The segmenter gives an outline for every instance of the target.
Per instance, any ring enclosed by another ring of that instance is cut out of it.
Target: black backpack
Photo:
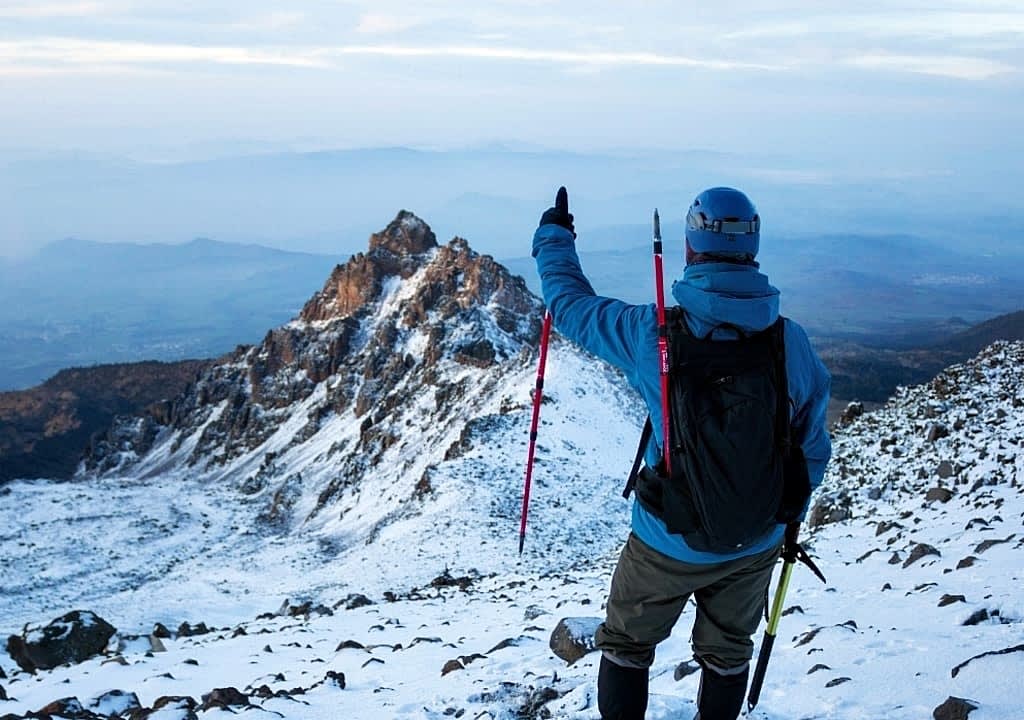
[[[799,445],[791,442],[790,408],[785,360],[783,317],[766,330],[748,335],[733,326],[724,326],[736,332],[739,339],[718,341],[691,335],[681,307],[666,308],[670,362],[669,384],[671,477],[666,477],[663,458],[655,468],[638,469],[651,433],[651,419],[647,421],[624,497],[635,487],[641,506],[664,521],[670,533],[681,534],[691,549],[724,554],[738,551],[762,538],[777,523],[790,523],[801,515],[811,491],[806,463]]]

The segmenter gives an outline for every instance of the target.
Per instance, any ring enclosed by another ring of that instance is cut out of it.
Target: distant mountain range
[[[813,335],[823,338],[846,338],[857,342],[886,346],[918,346],[963,329],[994,316],[1024,308],[1024,283],[1020,283],[1019,261],[1024,258],[1024,247],[1002,253],[983,254],[956,248],[916,236],[864,234],[822,235],[793,234],[764,237],[758,258],[771,283],[781,290],[782,313],[803,323]],[[622,249],[610,250],[595,249],[582,232],[576,243],[582,265],[597,293],[636,303],[654,302],[654,285],[651,244],[639,244],[650,235],[650,226],[622,226],[597,233],[617,233],[623,238]],[[666,293],[683,269],[683,226],[671,223],[664,225]],[[522,274],[535,292],[541,291],[532,258],[524,257],[504,261],[515,272]]]
[[[602,238],[599,228],[646,223],[656,206],[666,221],[681,221],[691,198],[704,187],[723,184],[743,188],[756,201],[769,232],[776,234],[838,233],[923,235],[951,245],[968,243],[994,253],[1012,252],[1024,229],[1024,211],[1012,180],[971,195],[969,232],[965,238],[963,196],[979,182],[962,167],[914,168],[916,175],[893,174],[893,169],[846,167],[831,162],[774,155],[693,150],[658,150],[593,153],[525,150],[494,147],[439,151],[394,147],[303,152],[268,152],[152,164],[84,152],[37,154],[0,152],[0,253],[12,246],[24,253],[54,239],[69,236],[117,242],[170,242],[201,235],[232,242],[253,242],[290,249],[346,255],[358,251],[381,217],[394,214],[396,201],[428,218],[442,236],[462,235],[474,241],[478,251],[505,258],[525,254],[534,225],[559,185],[567,185],[578,228],[594,251],[627,247],[618,233]],[[1012,178],[1018,170],[1010,162],[1005,174]]]
[[[116,243],[101,243],[70,239],[52,243],[25,261],[0,262],[0,391],[33,386],[64,367],[146,360],[174,360],[221,355],[238,344],[257,342],[268,329],[295,316],[313,287],[345,256],[316,255],[202,239],[179,245]]]

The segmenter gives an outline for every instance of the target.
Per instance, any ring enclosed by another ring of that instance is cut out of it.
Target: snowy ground
[[[446,469],[464,503],[439,495],[437,512],[404,519],[361,548],[336,553],[320,536],[265,537],[251,533],[247,508],[233,495],[183,480],[19,482],[0,490],[0,632],[14,633],[76,608],[94,610],[126,635],[145,635],[158,620],[174,630],[181,621],[204,622],[218,629],[202,636],[164,640],[166,651],[147,654],[149,640],[126,640],[117,663],[109,655],[30,677],[0,653],[7,701],[0,701],[0,714],[33,711],[60,697],[76,696],[84,702],[114,688],[135,692],[145,707],[164,694],[200,697],[215,688],[307,690],[264,700],[254,693],[245,715],[296,718],[540,718],[538,692],[552,689],[545,709],[555,718],[598,719],[594,688],[596,653],[567,668],[547,647],[552,629],[562,617],[599,617],[617,552],[628,531],[627,509],[616,493],[633,449],[635,422],[627,413],[611,429],[588,425],[609,399],[571,390],[580,368],[555,362],[550,388],[564,388],[545,409],[541,462],[526,557],[516,558],[519,471],[474,486],[478,496],[466,496],[462,482],[473,473],[497,472],[482,442]],[[751,718],[924,719],[951,694],[978,704],[970,720],[1018,720],[1024,716],[1024,651],[973,660],[952,677],[952,668],[976,655],[1024,644],[1024,603],[1021,599],[1024,504],[1021,494],[1024,348],[999,349],[955,377],[954,389],[939,398],[933,390],[912,390],[840,432],[826,490],[845,493],[852,518],[817,529],[808,544],[829,579],[827,587],[798,566],[786,605],[794,610],[783,619],[762,698]],[[675,680],[676,667],[689,658],[689,609],[655,661],[649,719],[691,718],[698,675]],[[326,615],[268,617],[286,597],[334,606],[356,591],[368,595],[376,604]],[[496,432],[517,456],[527,417],[525,408]],[[466,589],[429,586],[449,566],[452,576],[470,576]],[[345,673],[346,689],[323,680],[329,671]],[[927,441],[928,428],[939,422],[950,436]],[[938,551],[906,564],[920,543]],[[949,499],[925,499],[936,486],[949,489]],[[445,664],[461,657],[463,667],[441,676]],[[954,474],[940,480],[938,467],[949,460]],[[984,609],[989,619],[964,625]]]

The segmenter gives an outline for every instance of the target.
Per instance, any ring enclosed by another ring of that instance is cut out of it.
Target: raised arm
[[[558,331],[590,352],[622,369],[632,381],[636,381],[639,347],[645,342],[654,343],[656,331],[653,305],[632,305],[616,299],[598,296],[584,274],[575,247],[575,234],[572,215],[568,211],[567,195],[562,187],[556,199],[556,205],[544,213],[533,240],[533,256],[536,260],[544,298]]]

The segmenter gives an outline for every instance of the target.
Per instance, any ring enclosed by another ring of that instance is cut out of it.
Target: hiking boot
[[[633,668],[621,666],[602,655],[598,679],[598,703],[602,720],[643,720],[648,702],[648,683],[649,671],[645,668]]]
[[[723,675],[705,665],[702,671],[698,700],[698,713],[693,720],[737,720],[741,710],[749,673],[749,665],[744,667],[741,672]]]

